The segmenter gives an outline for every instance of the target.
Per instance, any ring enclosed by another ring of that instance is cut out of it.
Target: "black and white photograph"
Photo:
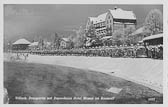
[[[3,79],[3,103],[6,104],[163,104],[163,21],[163,5],[159,4],[3,4]]]

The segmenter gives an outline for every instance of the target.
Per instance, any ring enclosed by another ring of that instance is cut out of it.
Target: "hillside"
[[[95,72],[89,70],[85,70],[68,67],[59,66],[55,65],[55,66],[51,65],[41,64],[13,62],[4,62],[4,84],[8,91],[10,100],[9,103],[16,104],[23,104],[27,103],[31,104],[38,103],[50,104],[61,103],[84,103],[88,104],[93,103],[103,103],[107,104],[114,103],[120,104],[125,103],[135,104],[150,103],[163,103],[163,95],[153,90],[142,85],[137,84],[133,82],[122,79],[118,77],[108,75],[103,73]],[[82,100],[52,100],[27,100],[15,99],[20,96],[24,97],[28,99],[31,97],[36,98],[45,97],[43,98],[50,97],[59,97],[57,98],[66,97],[82,97]],[[102,98],[100,97],[109,98],[115,98],[110,100],[84,100],[84,97],[95,97]],[[155,100],[150,101],[150,98],[155,98]]]

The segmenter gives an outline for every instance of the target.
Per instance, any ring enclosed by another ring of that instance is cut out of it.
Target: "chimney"
[[[114,9],[115,11],[117,8],[117,6],[115,6]]]

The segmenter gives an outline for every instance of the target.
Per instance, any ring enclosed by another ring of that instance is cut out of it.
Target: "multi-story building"
[[[135,14],[131,11],[124,10],[120,8],[115,7],[113,10],[109,9],[106,13],[101,14],[96,17],[89,17],[86,25],[86,32],[90,30],[88,29],[90,29],[92,25],[94,27],[96,36],[102,36],[100,37],[108,36],[112,36],[114,31],[119,29],[123,29],[130,26],[135,27],[136,27],[136,18]]]

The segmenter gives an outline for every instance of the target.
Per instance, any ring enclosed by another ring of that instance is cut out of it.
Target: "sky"
[[[5,38],[13,38],[18,35],[30,34],[32,33],[37,34],[41,32],[65,32],[72,31],[75,29],[79,28],[79,26],[85,26],[87,21],[87,18],[91,16],[96,16],[103,13],[107,12],[108,9],[112,9],[116,6],[125,10],[130,10],[134,12],[137,18],[138,27],[139,26],[143,24],[146,16],[149,12],[150,10],[155,9],[159,9],[163,14],[163,6],[161,5],[114,5],[104,4],[100,5],[100,4],[97,5],[91,4],[43,4],[5,4],[4,7],[4,34]]]

